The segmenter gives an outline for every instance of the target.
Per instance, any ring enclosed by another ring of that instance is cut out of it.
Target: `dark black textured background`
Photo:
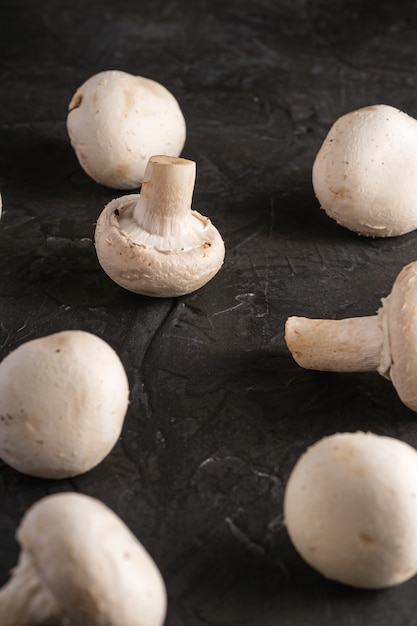
[[[417,258],[417,232],[390,240],[366,240],[336,225],[319,208],[311,187],[311,164],[329,127],[343,112],[374,103],[393,104],[417,118],[417,2],[306,0],[140,0],[0,0],[0,183],[5,210],[0,225],[0,358],[26,340],[63,329],[82,328],[103,337],[117,350],[127,370],[131,387],[131,403],[120,442],[101,465],[79,478],[55,482],[26,477],[0,463],[0,582],[6,581],[19,551],[13,537],[21,516],[32,503],[48,493],[73,489],[100,498],[122,517],[154,557],[163,574],[170,597],[166,626],[414,626],[417,622],[417,578],[393,589],[375,592],[356,590],[326,581],[303,563],[291,546],[282,523],[282,497],[288,474],[305,446],[334,431],[362,429],[395,436],[417,446],[417,416],[401,404],[389,382],[374,374],[337,375],[302,371],[286,350],[283,333],[285,318],[292,314],[334,318],[374,313],[403,265]],[[224,267],[212,282],[194,294],[174,300],[156,300],[127,293],[111,282],[98,266],[93,243],[94,224],[105,203],[121,193],[97,185],[80,169],[68,140],[65,124],[67,106],[75,89],[91,75],[105,69],[120,69],[160,81],[177,97],[187,121],[188,135],[183,155],[198,162],[194,208],[209,216],[224,236],[227,252]]]

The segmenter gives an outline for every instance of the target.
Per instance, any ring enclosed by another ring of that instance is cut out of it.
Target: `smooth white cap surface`
[[[326,577],[349,585],[366,588],[382,588],[398,584],[412,577],[417,571],[417,452],[413,447],[399,440],[370,433],[340,433],[324,438],[310,447],[298,460],[288,480],[284,501],[285,521],[289,535],[295,547],[304,560]]]
[[[313,188],[322,208],[340,224],[360,234],[375,237],[397,236],[417,229],[417,158],[415,148],[417,141],[417,121],[405,113],[393,107],[381,104],[362,108],[344,115],[333,124],[314,161],[312,172]]]
[[[70,140],[80,164],[88,175],[97,182],[116,189],[131,189],[138,188],[142,182],[148,159],[154,154],[168,154],[179,157],[185,142],[186,132],[185,121],[177,100],[164,86],[150,79],[117,70],[111,70],[98,73],[91,77],[78,88],[70,102],[67,120],[67,128]]]
[[[101,502],[91,497],[76,493],[61,493],[48,496],[38,501],[26,513],[17,532],[17,538],[23,550],[30,555],[37,573],[44,585],[74,624],[86,626],[162,626],[165,617],[166,607],[166,592],[162,577],[153,559],[119,517]]]
[[[21,472],[40,477],[61,478],[83,473],[101,462],[114,446],[120,434],[128,406],[129,390],[127,377],[123,366],[117,354],[105,341],[93,334],[84,331],[70,330],[60,332],[26,342],[9,354],[0,364],[0,457],[7,463]]]

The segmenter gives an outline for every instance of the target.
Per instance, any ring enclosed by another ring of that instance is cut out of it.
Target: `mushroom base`
[[[18,565],[14,568],[10,581],[0,590],[0,622],[2,626],[71,626],[70,622],[62,615],[62,609],[43,585],[33,565],[33,561],[27,553],[22,552]]]

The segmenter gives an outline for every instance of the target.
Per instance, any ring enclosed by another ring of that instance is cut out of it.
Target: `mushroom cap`
[[[148,296],[165,297],[176,297],[195,291],[212,279],[222,266],[225,254],[224,242],[219,232],[209,219],[194,211],[190,211],[189,221],[198,223],[201,233],[198,242],[188,248],[157,247],[139,243],[131,238],[120,223],[133,219],[134,208],[141,194],[132,194],[113,200],[104,208],[97,222],[95,234],[95,244],[99,262],[106,273],[119,285],[133,292]]]
[[[413,447],[397,439],[368,433],[338,433],[322,439],[310,447],[298,460],[288,480],[284,500],[284,516],[289,535],[295,547],[304,560],[326,577],[353,586],[367,588],[382,588],[399,584],[412,577],[417,571],[417,452]]]
[[[313,188],[322,208],[340,224],[362,235],[376,237],[397,236],[417,229],[417,158],[415,154],[415,147],[417,140],[417,121],[405,113],[391,106],[379,104],[358,109],[339,118],[332,126],[315,159],[312,170]]]
[[[64,478],[85,472],[101,462],[114,446],[120,434],[128,405],[129,391],[127,376],[118,355],[104,340],[86,331],[69,330],[32,340],[21,345],[9,354],[0,364],[0,457],[16,470],[35,476],[47,478]]]
[[[389,296],[382,301],[383,305],[379,312],[383,324],[385,328],[386,343],[385,354],[389,357],[388,365],[383,366],[385,370],[383,374],[390,378],[402,402],[412,410],[417,411],[417,387],[416,383],[417,369],[417,260],[403,267],[398,275]]]
[[[102,71],[91,77],[80,86],[72,97],[67,118],[67,128],[70,140],[80,164],[87,174],[97,182],[109,187],[120,189],[132,189],[140,186],[149,157],[154,154],[170,154],[178,156],[181,152],[185,142],[186,132],[185,120],[176,99],[164,86],[150,79],[117,70]]]
[[[162,577],[153,559],[119,517],[101,502],[91,497],[77,493],[61,493],[45,497],[34,504],[25,514],[17,532],[17,538],[23,549],[31,556],[33,564],[42,582],[71,620],[71,624],[95,626],[162,626],[166,611],[166,592]]]

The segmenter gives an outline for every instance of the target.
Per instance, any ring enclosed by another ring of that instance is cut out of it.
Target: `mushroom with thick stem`
[[[17,538],[21,547],[20,557],[10,579],[0,590],[0,623],[4,626],[161,626],[165,619],[167,601],[164,581],[153,559],[134,535],[116,514],[101,502],[89,496],[76,493],[59,493],[40,499],[26,512],[17,531]]]
[[[417,452],[411,445],[394,438],[370,433],[356,432],[333,434],[315,443],[298,459],[288,479],[284,497],[284,522],[293,545],[307,563],[329,579],[360,588],[378,589],[398,585],[417,574]]]
[[[417,137],[417,120],[392,106],[379,104],[361,108],[344,115],[335,122],[328,133],[314,161],[312,172],[313,188],[322,208],[340,224],[361,235],[373,237],[386,237],[402,235],[417,228],[417,158],[415,152]]]
[[[208,282],[221,269],[225,254],[224,243],[218,231],[208,218],[191,209],[191,205],[196,173],[196,162],[182,158],[155,154],[149,160],[140,194],[130,194],[113,200],[104,208],[97,222],[95,234],[95,242],[98,259],[105,272],[119,285],[133,292],[144,295],[160,297],[174,297],[193,292]]]
[[[306,317],[292,316],[287,319],[285,326],[285,341],[297,364],[306,369],[339,372],[356,372],[377,371],[392,382],[402,402],[412,410],[417,411],[417,389],[415,384],[417,369],[417,260],[405,266],[397,276],[390,294],[382,300],[382,304],[376,315],[338,320],[311,319]]]
[[[97,182],[116,189],[131,189],[138,188],[142,181],[148,159],[154,154],[168,154],[179,156],[184,146],[186,134],[186,124],[177,100],[164,86],[150,79],[117,70],[101,72],[91,77],[77,89],[70,102],[67,120],[67,128],[70,140],[80,164],[87,174]]]
[[[28,341],[9,353],[0,364],[0,458],[19,472],[39,477],[59,479],[83,473],[95,466],[105,458],[112,449],[120,435],[129,401],[129,391],[128,380],[120,358],[109,344],[94,334],[78,330],[66,330]]]

